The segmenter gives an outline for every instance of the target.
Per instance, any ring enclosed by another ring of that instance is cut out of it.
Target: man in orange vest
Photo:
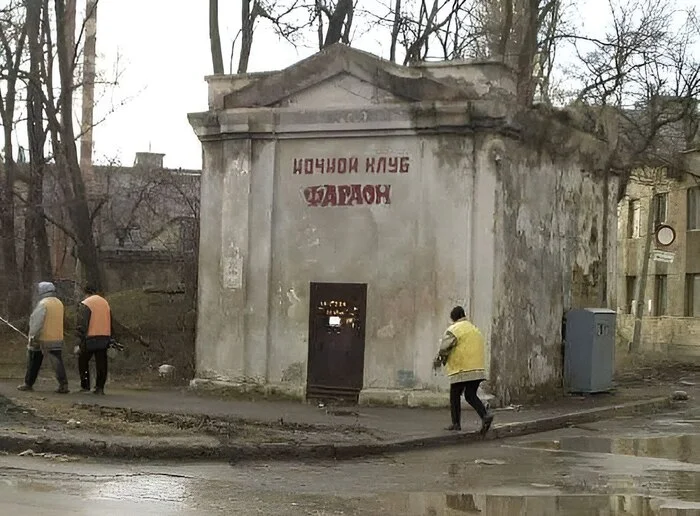
[[[79,305],[76,326],[80,344],[80,350],[78,360],[81,388],[81,392],[89,392],[91,387],[89,368],[90,359],[94,356],[95,360],[96,379],[94,393],[103,395],[108,372],[108,358],[107,351],[112,340],[112,333],[113,323],[111,309],[106,299],[98,294],[96,287],[88,286],[84,290],[87,296]]]
[[[26,391],[32,391],[44,358],[44,354],[48,353],[49,357],[53,364],[59,386],[56,392],[62,394],[69,392],[65,368],[62,355],[64,336],[64,305],[56,296],[56,289],[53,283],[47,282],[40,282],[37,289],[39,299],[30,317],[29,326],[28,361],[24,384],[19,386],[17,390]]]

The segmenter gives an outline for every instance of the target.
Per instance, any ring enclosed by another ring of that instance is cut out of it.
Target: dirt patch
[[[670,385],[677,384],[686,380],[690,381],[694,383],[700,374],[700,365],[689,363],[670,361],[660,361],[652,366],[638,366],[634,368],[618,374],[616,378],[618,385],[627,387],[642,386],[652,384],[666,384]]]
[[[0,396],[0,423],[12,425],[37,423],[40,421],[35,416],[33,411],[24,406],[16,404],[11,400],[3,396]]]
[[[234,442],[238,444],[294,443],[302,444],[364,443],[379,442],[381,438],[365,428],[345,425],[315,425],[290,423],[281,419],[273,423],[230,418],[164,413],[155,413],[116,407],[106,407],[90,403],[69,403],[39,396],[16,400],[17,411],[31,417],[23,422],[27,428],[51,427],[66,430],[77,430],[102,436],[109,435],[132,437],[179,437],[203,435],[213,437],[222,442]]]

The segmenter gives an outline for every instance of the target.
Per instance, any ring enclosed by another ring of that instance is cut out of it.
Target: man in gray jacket
[[[64,336],[64,304],[56,297],[56,289],[53,283],[41,281],[38,285],[38,295],[39,299],[30,317],[29,326],[28,361],[24,384],[17,388],[22,391],[32,391],[44,358],[46,352],[52,361],[59,386],[56,392],[64,394],[69,392],[65,368],[62,355]]]

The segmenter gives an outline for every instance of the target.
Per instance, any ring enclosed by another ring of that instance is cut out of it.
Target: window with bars
[[[686,300],[685,315],[688,317],[700,317],[700,274],[686,274]]]
[[[628,213],[627,236],[629,238],[639,238],[640,234],[641,216],[641,204],[639,200],[630,200],[628,207]]]
[[[660,193],[655,195],[653,199],[654,219],[654,226],[655,228],[662,224],[664,224],[667,222],[668,210],[668,193]]]
[[[700,187],[692,187],[687,190],[687,230],[695,230],[700,229]]]
[[[636,276],[626,276],[626,286],[625,313],[630,314],[634,314],[635,308],[635,298],[634,300],[637,278]]]
[[[667,315],[667,275],[655,275],[654,297],[653,316],[660,316]]]

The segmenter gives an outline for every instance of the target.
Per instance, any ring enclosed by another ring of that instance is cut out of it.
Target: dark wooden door
[[[365,343],[366,284],[316,283],[311,283],[310,288],[309,348],[307,379],[307,398],[338,399],[356,402],[363,385],[364,355]]]

